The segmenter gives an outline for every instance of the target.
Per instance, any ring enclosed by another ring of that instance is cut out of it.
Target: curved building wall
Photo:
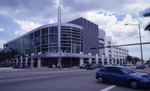
[[[57,24],[47,24],[49,25],[45,25],[31,31],[19,37],[4,44],[4,49],[5,51],[9,51],[9,49],[13,48],[18,50],[24,54],[29,54],[30,56],[33,52],[35,55],[39,53],[43,54],[48,53],[57,53],[58,51],[58,28]],[[82,36],[82,27],[74,24],[69,24],[69,23],[67,24],[62,24],[61,27],[61,49],[63,53],[77,53],[82,52],[82,47],[83,43]]]

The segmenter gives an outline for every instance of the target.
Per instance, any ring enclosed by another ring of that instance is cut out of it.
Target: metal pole
[[[143,61],[142,40],[141,40],[141,31],[140,31],[140,24],[130,24],[130,25],[135,25],[138,26],[138,30],[139,30],[139,38],[140,38],[140,52],[141,52],[141,61],[142,61],[142,66],[144,66],[144,62],[143,62],[144,60]],[[129,25],[129,24],[125,24],[125,25]],[[142,67],[142,68],[144,68]]]
[[[58,13],[58,55],[59,53],[58,62],[58,68],[61,68],[61,60],[62,62],[61,55],[61,11],[60,0],[59,0]]]
[[[139,32],[140,43],[140,47],[141,55],[142,66],[144,66],[143,59],[143,55],[142,46],[141,33],[140,28],[140,24],[138,24]]]

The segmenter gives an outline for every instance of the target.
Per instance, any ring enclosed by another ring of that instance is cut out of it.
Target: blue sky
[[[142,40],[144,42],[150,42],[150,33],[146,31],[144,31],[145,26],[150,23],[150,17],[143,17],[142,14],[150,9],[150,0],[61,0],[62,14],[62,21],[65,22],[81,17],[83,17],[99,25],[99,28],[105,30],[107,35],[108,36],[112,36],[113,42],[116,44],[120,44],[139,43],[138,28],[139,27],[130,25],[131,26],[125,26],[124,24],[128,23],[141,24]],[[45,24],[57,22],[57,14],[58,0],[0,0],[0,48],[2,48],[4,43],[17,37],[33,29]],[[125,48],[129,49],[130,55],[139,57],[140,59],[140,47],[138,46],[131,46]],[[143,49],[144,59],[149,59],[150,57],[150,45],[143,45]]]

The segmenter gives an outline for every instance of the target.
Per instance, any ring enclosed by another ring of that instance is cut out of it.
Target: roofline
[[[52,23],[54,24],[47,24],[34,29],[24,34],[19,36],[19,37],[13,39],[3,44],[5,45],[14,41],[18,39],[26,36],[40,29],[47,27],[54,26],[58,26],[58,24],[56,23]],[[61,23],[61,26],[69,26],[76,27],[82,29],[83,29],[82,26],[80,26],[75,24],[69,23]]]

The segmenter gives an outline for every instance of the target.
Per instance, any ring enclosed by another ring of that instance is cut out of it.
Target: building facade
[[[105,37],[105,48],[106,46],[105,51],[105,55],[106,59],[104,63],[107,64],[117,64],[121,65],[126,64],[126,58],[128,55],[128,50],[126,48],[120,47],[115,46],[112,42],[112,38],[110,36],[106,36],[108,37]],[[113,47],[108,47],[108,46],[112,46]]]
[[[98,25],[86,19],[81,17],[81,18],[76,19],[69,22],[70,23],[79,25],[83,27],[83,31],[82,29],[83,33],[83,52],[84,54],[88,54],[90,52],[92,55],[99,54],[99,49],[91,50],[92,47],[98,47],[99,43],[99,39],[98,38],[99,34],[99,30]]]
[[[62,54],[58,53],[58,28],[57,24],[50,24],[42,26],[27,33],[19,37],[4,44],[4,49],[5,51],[9,51],[12,48],[17,50],[26,56],[27,56],[28,59],[27,59],[22,58],[18,63],[18,60],[15,60],[15,63],[20,65],[20,64],[24,67],[28,66],[29,65],[33,67],[42,66],[52,66],[52,64],[57,65],[57,58],[61,56],[63,58],[62,61],[62,66],[66,67],[79,65],[79,61],[76,56],[75,58],[75,54],[79,54],[83,49],[82,44],[83,46],[83,38],[82,27],[78,25],[66,23],[67,24],[61,24],[61,53]],[[78,60],[78,61],[68,62],[67,63],[68,58],[70,60]],[[41,61],[42,60],[44,61]]]
[[[4,44],[4,51],[8,51],[13,48],[14,49],[18,50],[22,55],[11,60],[7,60],[7,64],[8,63],[14,66],[14,65],[18,65],[21,67],[32,67],[30,68],[39,67],[37,68],[44,67],[52,67],[54,64],[56,68],[57,66],[58,68],[59,60],[61,57],[61,67],[70,67],[77,66],[81,65],[85,63],[108,64],[116,63],[120,64],[124,64],[125,58],[124,60],[120,62],[121,59],[126,57],[128,53],[127,52],[129,51],[123,52],[122,51],[127,49],[124,49],[118,50],[114,48],[110,49],[104,48],[100,49],[99,47],[105,47],[109,45],[111,45],[112,40],[108,38],[106,38],[106,32],[98,28],[98,25],[82,17],[71,21],[67,23],[61,23],[61,32],[60,37],[58,33],[58,24],[50,24],[44,25],[28,32]],[[61,46],[61,51],[59,51],[59,37],[62,38],[60,42]],[[96,49],[92,50],[91,49],[92,47],[96,47]]]

